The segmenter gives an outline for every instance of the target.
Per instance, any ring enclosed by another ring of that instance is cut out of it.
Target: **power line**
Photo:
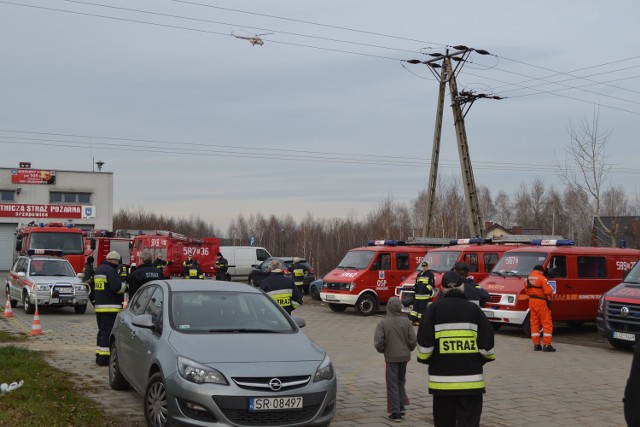
[[[43,138],[32,138],[9,136],[0,136],[0,138],[9,138],[19,140],[19,142],[0,140],[0,143],[11,144],[25,144],[88,149],[97,150],[103,149],[114,150],[125,148],[135,151],[149,151],[168,154],[201,155],[219,156],[224,153],[230,157],[253,158],[267,160],[287,160],[291,159],[274,153],[287,152],[296,152],[296,159],[307,161],[328,161],[334,163],[350,163],[355,164],[412,167],[423,167],[429,159],[424,158],[347,153],[327,152],[303,150],[290,150],[273,147],[256,148],[214,144],[207,144],[184,141],[168,141],[100,136],[95,136],[0,129],[0,132],[23,133],[41,135],[62,136],[74,138],[89,138],[98,140],[119,141],[123,143],[111,142],[100,142],[100,146],[96,147],[94,142],[85,141],[58,140]],[[473,164],[478,164],[477,168],[482,169],[546,172],[555,172],[555,167],[551,165],[538,165],[515,163],[477,161]],[[633,173],[640,173],[640,169],[612,167],[616,172]],[[449,161],[451,167],[457,167],[457,162]],[[242,152],[233,150],[251,150],[251,152]],[[218,148],[230,149],[224,151]],[[256,152],[261,150],[265,152]]]

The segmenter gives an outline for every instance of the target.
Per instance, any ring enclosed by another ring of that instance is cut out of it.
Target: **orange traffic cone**
[[[13,317],[13,315],[10,303],[10,299],[8,296],[7,298],[4,312],[2,317],[9,318],[9,317]]]
[[[123,309],[126,309],[128,306],[129,300],[128,296],[128,292],[124,294],[124,298],[122,306],[123,306]]]
[[[42,335],[43,333],[40,323],[39,314],[38,310],[36,309],[33,320],[32,327],[30,334],[32,336]]]

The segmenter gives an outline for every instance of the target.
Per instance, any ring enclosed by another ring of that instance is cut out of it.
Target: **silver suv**
[[[25,313],[33,314],[38,306],[60,307],[69,306],[73,307],[76,313],[80,314],[85,313],[89,299],[90,287],[78,277],[69,262],[61,257],[45,255],[19,256],[7,276],[6,283],[6,291],[9,296],[11,308],[15,308],[19,302],[23,302]]]

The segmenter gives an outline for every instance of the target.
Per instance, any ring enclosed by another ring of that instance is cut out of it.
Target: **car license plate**
[[[252,411],[296,409],[303,408],[303,397],[290,396],[292,397],[282,397],[260,398],[249,398],[249,410]]]
[[[615,332],[614,330],[612,337],[615,339],[619,339],[621,340],[635,342],[635,334],[627,333]]]
[[[325,297],[326,300],[335,300],[337,299],[334,295],[328,294],[326,294]]]
[[[495,317],[494,312],[492,311],[483,310],[483,313],[484,311],[486,317],[491,318]]]

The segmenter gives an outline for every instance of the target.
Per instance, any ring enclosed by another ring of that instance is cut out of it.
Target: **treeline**
[[[114,215],[114,229],[157,229],[170,230],[193,237],[219,237],[223,245],[249,245],[252,238],[255,246],[264,246],[275,256],[301,256],[310,260],[320,275],[335,267],[349,249],[366,244],[369,239],[405,239],[411,236],[422,236],[426,203],[426,190],[410,203],[397,203],[390,194],[379,201],[379,205],[365,216],[359,212],[345,218],[317,218],[310,213],[298,223],[289,214],[282,217],[268,216],[259,213],[246,217],[241,214],[232,221],[225,233],[193,214],[189,219],[177,219],[137,209],[121,210]],[[479,186],[478,195],[483,222],[491,221],[507,228],[535,229],[546,235],[560,235],[574,240],[577,245],[591,246],[594,215],[593,203],[586,194],[566,189],[562,191],[544,185],[539,178],[522,186],[510,196],[501,190],[494,196],[488,188]],[[442,177],[437,189],[431,226],[431,237],[461,238],[469,237],[464,194],[459,179]],[[631,200],[620,187],[605,191],[600,202],[601,216],[625,216],[640,215],[640,202],[637,196]],[[611,236],[610,241],[596,242],[599,246],[613,246],[617,236]]]

